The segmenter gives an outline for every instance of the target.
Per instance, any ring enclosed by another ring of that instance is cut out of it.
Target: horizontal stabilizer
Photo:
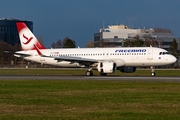
[[[8,54],[14,54],[14,52],[10,51],[3,51],[3,53]]]
[[[9,54],[14,54],[15,56],[19,56],[24,57],[33,56],[30,54],[26,54],[18,52],[6,51],[5,51],[2,53]]]
[[[14,56],[23,58],[26,57],[33,56],[31,54],[27,54],[15,52],[14,55]]]

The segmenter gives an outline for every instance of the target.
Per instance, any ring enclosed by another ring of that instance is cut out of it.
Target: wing
[[[72,63],[77,63],[88,66],[95,63],[99,62],[100,60],[86,58],[78,57],[64,56],[52,57],[54,56],[45,56],[48,57],[54,58],[54,60],[58,60],[58,62],[64,61],[68,61]]]

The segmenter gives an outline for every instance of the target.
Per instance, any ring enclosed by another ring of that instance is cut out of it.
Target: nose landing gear
[[[155,70],[153,66],[150,67],[151,71],[151,76],[156,76]]]

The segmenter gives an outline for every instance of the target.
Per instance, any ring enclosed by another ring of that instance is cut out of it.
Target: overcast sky
[[[135,28],[143,27],[148,28],[158,27],[163,28],[170,28],[172,31],[175,37],[180,37],[180,0],[2,0],[0,6],[0,18],[17,18],[23,20],[28,20],[33,22],[34,34],[38,37],[42,37],[46,47],[50,47],[52,43],[59,39],[63,40],[66,36],[76,41],[76,46],[84,47],[91,40],[93,40],[93,36],[95,32],[99,32],[99,28],[106,27],[109,25],[122,24]]]

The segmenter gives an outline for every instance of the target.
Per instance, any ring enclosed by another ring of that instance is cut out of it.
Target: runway
[[[12,75],[8,76],[5,75],[1,76],[0,75],[0,80],[110,80],[127,81],[151,81],[168,82],[168,81],[175,82],[180,82],[180,77],[125,77],[119,76],[121,77],[115,76],[102,76],[104,77],[100,76],[41,76],[37,75],[33,76],[20,76]]]

